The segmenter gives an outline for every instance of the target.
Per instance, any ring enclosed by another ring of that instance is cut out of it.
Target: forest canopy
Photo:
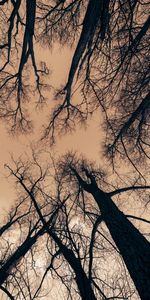
[[[1,10],[0,15],[1,24],[0,33],[1,39],[0,50],[1,54],[0,71],[0,94],[1,98],[0,113],[1,118],[9,122],[11,131],[27,131],[32,129],[32,117],[27,110],[29,104],[35,96],[39,105],[47,101],[54,102],[49,98],[47,89],[52,86],[47,62],[37,55],[41,48],[53,48],[56,43],[68,47],[73,47],[72,60],[66,81],[54,92],[58,103],[52,112],[49,112],[49,120],[41,137],[50,138],[53,143],[56,135],[69,129],[73,129],[78,122],[85,122],[95,111],[100,109],[100,114],[103,114],[106,137],[105,145],[107,153],[112,157],[116,154],[130,156],[139,160],[146,156],[149,157],[149,105],[150,101],[149,88],[149,32],[150,22],[148,1],[128,0],[124,1],[114,0],[95,0],[37,1],[33,0],[27,1],[11,1],[0,1]],[[31,74],[35,75],[31,81]]]
[[[32,155],[21,154],[18,159],[12,157],[12,163],[5,163],[6,174],[13,179],[17,198],[4,219],[0,231],[1,240],[0,277],[0,297],[4,300],[8,299],[15,300],[56,299],[81,300],[110,300],[115,299],[148,300],[150,293],[149,192],[150,187],[149,180],[149,131],[150,103],[149,80],[149,44],[150,30],[149,1],[139,0],[50,0],[46,1],[28,0],[0,0],[0,119],[6,124],[10,134],[17,136],[34,132],[34,114],[37,106],[44,126],[36,136],[41,146],[31,146]],[[99,162],[95,162],[94,149],[92,162],[79,153],[69,152],[58,157],[54,155],[58,137],[78,129],[78,124],[88,124],[88,121],[95,118],[95,114],[101,122],[100,135],[101,145]],[[51,80],[50,56],[56,45],[63,49],[69,48],[72,56],[66,79],[59,85],[54,87]],[[45,104],[49,119],[44,116],[42,108]],[[45,51],[50,55],[44,56]]]

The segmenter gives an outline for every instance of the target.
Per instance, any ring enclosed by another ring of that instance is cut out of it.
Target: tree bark
[[[122,256],[131,277],[142,300],[148,300],[150,296],[150,244],[140,232],[134,226],[126,217],[117,207],[109,195],[103,192],[99,189],[95,187],[91,193],[99,207],[104,221],[112,237]]]

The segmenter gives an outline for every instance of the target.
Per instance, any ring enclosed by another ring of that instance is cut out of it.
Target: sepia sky
[[[18,134],[13,136],[8,133],[7,127],[5,122],[0,121],[0,138],[1,142],[0,153],[0,189],[1,193],[0,197],[1,207],[1,216],[5,210],[5,212],[9,210],[10,206],[14,203],[16,196],[13,184],[11,178],[7,178],[8,173],[4,166],[7,162],[7,164],[11,163],[11,155],[16,159],[20,156],[25,153],[29,154],[31,143],[34,147],[38,140],[42,130],[42,126],[50,113],[49,101],[53,104],[53,95],[51,91],[48,95],[48,102],[46,106],[43,111],[37,110],[33,117],[35,122],[35,127],[33,133],[25,135]],[[102,130],[100,126],[100,122],[98,113],[93,116],[91,120],[88,120],[87,127],[77,126],[77,130],[75,132],[66,134],[60,137],[57,137],[55,146],[53,146],[52,151],[58,156],[63,153],[69,150],[77,151],[85,156],[90,159],[99,161],[100,153],[100,138]],[[51,72],[50,76],[49,81],[55,88],[59,88],[60,85],[65,83],[67,78],[67,73],[70,65],[73,49],[61,48],[56,46],[53,50],[54,51],[42,49],[42,58],[47,62]],[[31,98],[33,105],[35,104],[36,99]],[[38,50],[39,59],[41,59],[40,55],[41,53],[40,49]],[[47,149],[50,150],[50,148],[47,144]]]

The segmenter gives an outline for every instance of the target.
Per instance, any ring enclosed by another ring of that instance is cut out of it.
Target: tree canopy
[[[0,0],[0,118],[5,121],[11,133],[18,134],[34,131],[33,114],[36,106],[48,105],[48,122],[43,119],[44,127],[38,135],[41,144],[39,148],[33,147],[31,157],[22,155],[17,159],[12,159],[12,164],[5,165],[7,171],[14,180],[17,198],[0,228],[1,244],[0,273],[0,289],[3,299],[20,300],[50,299],[86,300],[139,299],[148,300],[150,293],[150,258],[149,227],[150,221],[148,217],[149,205],[149,136],[150,101],[149,84],[149,30],[150,24],[149,1],[139,0],[40,0]],[[92,162],[78,154],[71,152],[57,159],[51,152],[50,146],[56,142],[58,136],[76,129],[78,124],[84,124],[97,113],[101,121],[102,161],[98,162]],[[56,45],[71,49],[72,57],[65,81],[57,88],[52,86],[48,56],[44,61],[44,51],[48,51],[49,57]],[[130,162],[130,166],[125,165],[124,171],[121,167],[121,160]],[[141,161],[144,167],[144,173],[140,171]],[[45,146],[44,141],[48,141],[48,150]],[[54,97],[49,93],[53,90]]]
[[[43,160],[41,154],[33,152],[32,161],[28,162],[20,159],[14,162],[12,166],[6,166],[10,174],[14,178],[19,190],[18,200],[1,229],[1,249],[2,257],[1,261],[0,278],[1,290],[17,299],[38,299],[47,295],[53,296],[53,281],[56,280],[56,286],[60,285],[64,292],[64,297],[70,299],[139,299],[133,284],[134,283],[141,299],[146,299],[149,295],[149,266],[150,262],[149,258],[150,246],[146,236],[139,231],[134,224],[135,220],[144,224],[149,224],[150,220],[131,214],[123,213],[119,203],[129,201],[134,201],[136,205],[140,202],[143,194],[144,208],[149,202],[147,191],[150,187],[138,184],[138,178],[130,176],[130,185],[118,186],[113,185],[108,173],[82,158],[78,158],[75,154],[69,153],[56,162],[47,152],[48,166]]]
[[[34,0],[26,1],[0,1],[1,10],[0,14],[1,24],[0,34],[1,38],[0,51],[1,51],[0,88],[1,103],[0,116],[10,122],[10,127],[13,131],[19,129],[25,131],[32,130],[31,120],[27,112],[27,102],[32,101],[32,93],[37,97],[37,102],[43,103],[48,96],[45,90],[51,85],[50,78],[44,79],[50,73],[46,61],[42,61],[37,54],[39,47],[52,48],[56,44],[72,46],[74,50],[70,67],[66,81],[55,93],[59,103],[49,115],[49,123],[45,125],[45,130],[42,136],[54,139],[57,133],[69,128],[73,128],[79,121],[84,123],[94,111],[100,109],[103,114],[106,133],[106,149],[112,158],[114,154],[125,155],[130,159],[149,157],[149,105],[150,101],[149,94],[149,36],[150,18],[148,14],[149,1],[128,0],[124,1],[116,0],[111,1],[95,0],[38,1]],[[35,75],[31,85],[31,73]]]

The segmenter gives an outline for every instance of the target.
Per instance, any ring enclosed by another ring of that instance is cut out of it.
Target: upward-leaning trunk
[[[87,277],[82,266],[80,261],[75,255],[73,251],[73,250],[67,248],[67,246],[62,243],[62,242],[53,229],[54,228],[49,228],[48,224],[45,220],[44,216],[43,215],[34,196],[34,193],[27,188],[23,181],[20,181],[24,189],[30,197],[32,201],[40,219],[43,224],[43,227],[49,235],[51,237],[52,237],[55,242],[58,246],[60,251],[69,264],[73,270],[76,276],[76,281],[82,300],[96,300],[91,284],[91,282]],[[59,207],[60,208],[65,203],[68,198],[69,197],[67,197],[64,202],[63,201]],[[56,215],[56,211],[58,211],[58,207],[57,209],[51,217],[50,219],[52,220],[54,215]]]
[[[96,300],[93,289],[92,288],[91,282],[87,276],[83,268],[82,267],[80,259],[75,256],[74,252],[65,245],[64,245],[55,232],[51,231],[50,235],[54,240],[55,241],[64,257],[71,267],[75,274],[75,280],[78,287],[79,292],[82,299],[83,300]]]
[[[76,72],[79,66],[79,64],[88,44],[90,40],[92,40],[98,23],[100,20],[102,7],[103,5],[103,1],[99,0],[89,0],[87,8],[83,22],[83,25],[79,40],[73,56],[67,82],[65,89],[67,91],[66,98],[67,101],[70,101],[71,91],[72,85],[74,78]]]
[[[99,207],[104,221],[106,224],[112,237],[120,252],[123,258],[131,277],[142,300],[146,300],[150,299],[150,244],[145,238],[116,206],[109,195],[103,192],[99,189],[95,187],[91,192]]]

